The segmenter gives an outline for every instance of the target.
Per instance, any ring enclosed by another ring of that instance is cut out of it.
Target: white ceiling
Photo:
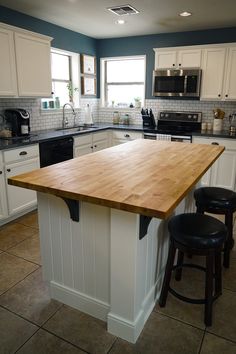
[[[229,27],[236,27],[236,0],[131,0],[38,0],[0,0],[0,5],[2,5],[35,17],[89,36],[96,38],[106,38],[130,36],[194,30]],[[124,5],[129,4],[141,12],[136,15],[123,16],[126,22],[123,26],[115,24],[116,19],[122,18],[112,13],[106,8],[118,5]],[[189,11],[193,14],[191,17],[183,18],[177,15],[183,11]]]

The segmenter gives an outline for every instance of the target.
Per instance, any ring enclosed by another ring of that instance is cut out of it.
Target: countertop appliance
[[[67,160],[72,159],[73,157],[73,138],[71,137],[66,137],[68,138],[64,138],[54,139],[49,141],[41,142],[39,143],[40,161],[40,166],[41,168]]]
[[[30,115],[28,111],[24,109],[18,108],[14,108],[16,109],[6,109],[4,112],[5,117],[7,122],[10,123],[12,131],[12,136],[14,137],[25,136],[29,135],[30,131]]]
[[[175,69],[161,69],[153,71],[153,96],[158,97],[186,97],[199,98],[200,96],[201,71],[201,69],[191,68],[187,69]]]
[[[161,140],[165,140],[183,142],[187,142],[191,143],[192,139],[192,132],[201,132],[201,128],[202,112],[179,112],[167,111],[163,111],[159,113],[158,125],[156,129],[144,129],[144,139]]]

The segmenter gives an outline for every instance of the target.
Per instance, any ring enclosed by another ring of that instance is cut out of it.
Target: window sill
[[[55,114],[62,113],[63,109],[64,108],[51,108],[43,109],[45,108],[40,108],[40,114],[44,115],[45,113],[45,115],[50,114]],[[81,110],[82,109],[78,107],[76,108],[75,106],[74,108],[76,112]],[[69,112],[70,110],[71,109],[67,108],[66,107],[65,112]]]
[[[139,108],[122,107],[106,107],[100,106],[99,109],[101,110],[112,111],[127,112],[131,112],[140,113],[141,111],[141,107]]]

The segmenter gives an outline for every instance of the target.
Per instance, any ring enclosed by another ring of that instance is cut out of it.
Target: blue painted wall
[[[96,56],[98,61],[97,69],[98,97],[100,97],[99,72],[100,67],[99,63],[99,59],[103,57],[121,56],[128,55],[146,55],[146,98],[153,98],[151,93],[152,81],[152,73],[154,66],[154,53],[153,48],[190,45],[224,43],[236,42],[236,27],[211,30],[173,33],[129,37],[97,40],[79,33],[72,31],[66,29],[7,8],[0,6],[0,21],[9,24],[47,35],[53,37],[52,46],[57,48]]]
[[[236,27],[232,28],[228,28],[211,30],[171,33],[130,37],[98,40],[98,47],[97,54],[98,58],[106,57],[132,55],[146,55],[146,98],[152,98],[152,72],[154,68],[154,53],[153,48],[157,48],[178,46],[206,44],[225,43],[236,42]],[[100,94],[98,90],[98,95]]]
[[[93,38],[87,36],[64,28],[38,19],[24,14],[10,9],[2,6],[0,6],[0,22],[19,27],[36,32],[53,37],[52,46],[56,48],[91,55],[96,55],[97,49],[97,40]]]

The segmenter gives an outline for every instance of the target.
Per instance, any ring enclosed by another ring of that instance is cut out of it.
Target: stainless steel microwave
[[[175,69],[158,69],[153,72],[153,96],[158,97],[194,97],[192,98],[200,97],[201,70],[201,69],[190,68],[182,69]]]

